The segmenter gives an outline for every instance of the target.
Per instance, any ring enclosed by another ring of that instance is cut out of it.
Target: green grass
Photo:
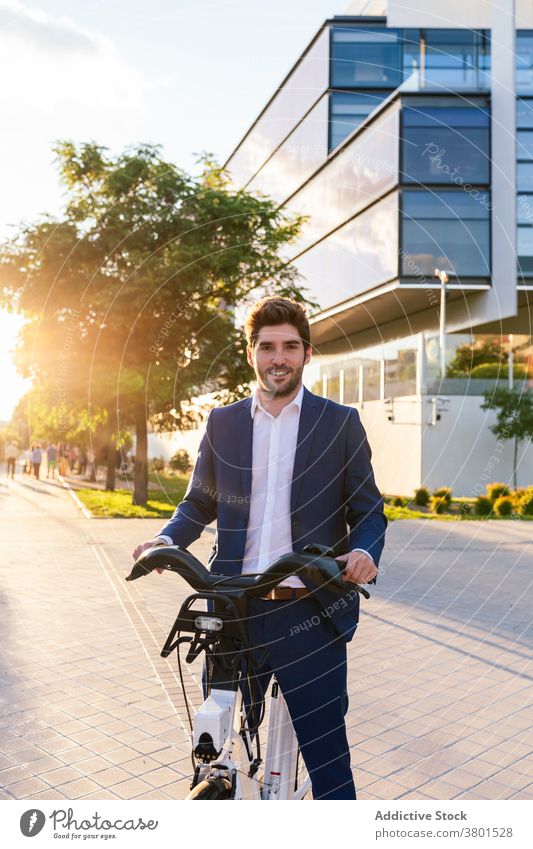
[[[182,500],[185,493],[189,477],[183,475],[171,476],[160,474],[149,474],[149,497],[146,507],[132,505],[132,494],[129,490],[118,489],[113,492],[91,489],[81,489],[76,492],[81,501],[91,512],[94,518],[168,518],[172,515],[177,504]]]

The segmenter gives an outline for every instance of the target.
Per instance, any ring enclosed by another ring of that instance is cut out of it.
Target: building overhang
[[[318,352],[325,346],[343,347],[350,337],[361,335],[370,345],[374,334],[378,342],[387,338],[398,338],[402,333],[407,334],[419,331],[417,316],[426,324],[429,316],[433,312],[434,320],[438,327],[438,311],[440,307],[440,286],[437,282],[424,285],[417,283],[404,283],[397,279],[320,312],[310,319],[312,344]],[[446,305],[459,307],[469,298],[491,289],[490,284],[481,282],[448,284],[446,288]],[[387,326],[394,328],[390,337],[386,330]]]

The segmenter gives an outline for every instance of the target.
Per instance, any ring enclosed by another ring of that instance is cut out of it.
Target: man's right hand
[[[155,546],[164,544],[163,540],[159,542],[156,540],[152,540],[144,542],[138,545],[132,552],[132,556],[135,562],[139,558],[144,551]],[[166,570],[156,567],[155,571],[161,574]]]

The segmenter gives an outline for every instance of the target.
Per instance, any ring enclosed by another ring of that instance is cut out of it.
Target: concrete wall
[[[422,437],[422,484],[431,488],[439,486],[451,486],[455,495],[472,496],[484,493],[486,483],[497,481],[512,483],[513,440],[499,441],[489,428],[496,420],[496,412],[480,410],[484,398],[477,396],[449,396],[448,410],[442,413],[440,421],[433,427],[425,424]],[[533,484],[533,445],[523,445],[519,451],[517,481],[519,487]],[[424,395],[425,422],[430,418],[430,398]]]
[[[406,396],[394,400],[394,422],[387,421],[391,410],[381,401],[366,402],[359,410],[373,454],[372,460],[377,483],[383,493],[409,496],[417,488],[423,485],[431,489],[441,486],[450,486],[456,496],[474,496],[485,493],[485,484],[497,481],[512,483],[513,441],[499,441],[488,428],[496,421],[496,412],[480,410],[484,398],[477,396],[448,396],[448,405],[442,405],[439,420],[433,424],[432,396]],[[533,485],[533,445],[524,443],[518,450],[518,486]]]
[[[377,485],[381,491],[388,494],[409,495],[420,485],[421,473],[421,435],[420,398],[414,395],[395,399],[393,408],[394,422],[387,421],[391,410],[381,401],[366,402],[361,406],[357,405],[372,451],[372,461]]]

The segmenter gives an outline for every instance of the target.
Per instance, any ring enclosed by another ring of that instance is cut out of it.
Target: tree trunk
[[[133,505],[146,506],[148,498],[148,438],[146,410],[143,403],[138,410],[136,418],[136,439],[134,482]]]
[[[116,459],[117,451],[116,446],[113,440],[108,443],[107,462],[106,487],[105,487],[106,491],[115,491],[116,471]]]
[[[518,443],[518,439],[515,435],[514,443],[513,462],[513,488],[516,489],[517,487],[517,455]]]

